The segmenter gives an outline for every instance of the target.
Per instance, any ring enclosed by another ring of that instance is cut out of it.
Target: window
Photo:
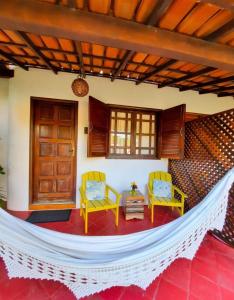
[[[156,158],[156,116],[155,112],[140,111],[136,110],[136,111],[124,109],[111,109],[111,117],[109,147],[109,157],[144,158]]]
[[[145,158],[149,159],[158,158],[182,159],[184,156],[184,121],[186,108],[185,104],[159,111],[146,109],[132,108],[110,105],[103,102],[91,96],[89,98],[89,121],[87,146],[87,153],[88,157],[130,158]]]

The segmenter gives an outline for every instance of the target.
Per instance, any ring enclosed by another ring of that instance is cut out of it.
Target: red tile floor
[[[135,286],[125,287],[115,287],[88,297],[83,298],[83,300],[141,300],[139,299],[151,300],[234,300],[234,250],[216,239],[208,233],[192,262],[183,258],[176,261],[155,280],[145,291]],[[43,280],[15,279],[8,279],[5,267],[2,260],[0,260],[0,300],[75,300],[73,294],[64,286],[57,282]],[[102,235],[125,234],[139,231],[164,224],[178,217],[177,212],[163,207],[158,207],[155,212],[156,216],[154,224],[150,224],[148,209],[145,207],[145,219],[125,221],[122,212],[120,215],[120,223],[118,229],[114,225],[114,220],[111,212],[100,212],[91,214],[90,218],[89,235]],[[63,222],[40,224],[43,227],[67,233],[78,234],[83,234],[83,221],[79,215],[79,210],[73,210],[69,222]],[[11,213],[24,219],[28,216],[29,212]]]

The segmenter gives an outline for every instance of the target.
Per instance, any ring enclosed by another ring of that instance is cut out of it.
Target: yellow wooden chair
[[[176,207],[180,210],[180,215],[184,215],[184,206],[185,198],[187,198],[187,195],[180,190],[179,188],[172,184],[172,179],[170,174],[166,172],[160,171],[156,171],[158,172],[153,172],[149,174],[148,187],[149,204],[149,208],[151,208],[151,221],[153,224],[154,216],[154,206],[169,206],[173,208]],[[171,195],[172,195],[171,199],[167,198],[160,198],[155,196],[153,192],[153,184],[154,180],[159,180],[166,181],[171,183]],[[180,199],[176,199],[175,196],[175,191],[177,192],[180,197]]]
[[[93,172],[88,172],[82,175],[82,185],[80,188],[80,192],[81,196],[80,201],[80,215],[84,217],[85,225],[85,233],[89,232],[88,231],[88,214],[92,212],[100,211],[105,210],[109,210],[111,209],[115,215],[115,222],[116,226],[118,226],[119,214],[119,204],[121,196],[121,194],[120,194],[110,186],[106,184],[105,197],[103,200],[91,200],[87,199],[86,194],[86,185],[87,181],[92,180],[90,181],[106,182],[106,177],[104,173],[95,171],[91,171]],[[115,196],[116,200],[116,202],[114,202],[109,198],[109,194],[110,190]]]

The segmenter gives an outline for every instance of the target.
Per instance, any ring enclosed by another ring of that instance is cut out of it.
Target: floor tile
[[[193,272],[191,278],[190,289],[190,293],[194,296],[198,298],[200,300],[220,300],[220,293],[217,285],[199,274],[195,272]]]
[[[171,283],[162,278],[162,279],[160,282],[159,286],[155,299],[158,300],[176,300],[174,299],[183,300],[187,300],[187,293],[183,290]]]
[[[232,291],[233,293],[234,291],[234,269],[230,269],[228,270],[224,268],[219,266],[217,272],[218,279],[218,283],[220,286]]]
[[[234,292],[231,291],[221,287],[221,299],[224,300],[233,300],[234,298]]]
[[[171,300],[229,300],[234,299],[234,269],[233,265],[234,259],[234,250],[213,237],[211,234],[207,234],[198,251],[195,258],[192,262],[186,259],[178,259],[156,279],[152,283],[145,291],[136,286],[124,287],[114,287],[87,297],[81,299],[83,300]],[[59,282],[43,280],[15,279],[9,279],[2,259],[0,259],[0,300],[75,300],[74,296],[68,288]],[[120,212],[119,227],[115,226],[113,213],[110,211],[90,214],[89,223],[89,235],[108,235],[125,234],[148,229],[170,222],[178,217],[178,212],[165,207],[156,207],[154,223],[150,223],[150,212],[146,205],[145,210],[145,219],[125,221],[122,209]],[[69,221],[65,222],[61,222],[38,224],[38,226],[61,232],[84,235],[84,221],[79,215],[79,209],[73,209]],[[29,212],[15,212],[11,214],[23,219],[27,219]]]
[[[216,266],[209,263],[203,261],[197,258],[194,258],[192,262],[192,265],[191,272],[195,272],[199,274],[207,279],[208,279],[216,284],[217,282],[217,268]]]
[[[179,259],[175,261],[163,272],[163,278],[182,289],[188,292],[190,277],[191,261],[190,261],[186,259]]]

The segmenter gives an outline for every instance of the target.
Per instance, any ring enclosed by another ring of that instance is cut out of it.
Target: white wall
[[[6,79],[0,78],[0,165],[3,166],[5,171],[7,170],[7,145],[8,125],[8,95],[9,83],[9,79]],[[7,175],[0,175],[0,186],[6,193],[7,191]]]
[[[44,97],[71,100],[79,100],[78,141],[78,154],[77,187],[80,185],[81,174],[89,170],[100,170],[106,172],[108,181],[113,186],[120,191],[129,187],[130,182],[134,180],[138,183],[141,190],[145,190],[145,185],[149,172],[155,170],[167,170],[167,160],[118,160],[99,158],[87,158],[86,151],[87,153],[87,137],[84,133],[84,127],[88,125],[88,96],[86,97],[77,99],[73,94],[71,88],[72,80],[77,76],[70,74],[62,73],[55,75],[51,72],[43,70],[37,70],[33,69],[28,72],[17,69],[15,72],[15,77],[10,81],[9,96],[9,154],[8,158],[9,178],[8,184],[9,188],[8,208],[14,210],[27,210],[29,201],[28,196],[29,184],[29,138],[30,104],[30,96]],[[88,77],[87,80],[89,84],[90,90],[89,94],[107,103],[137,106],[159,108],[163,109],[184,103],[187,105],[187,111],[193,112],[206,113],[210,114],[232,108],[233,104],[232,98],[218,98],[212,94],[202,95],[191,91],[180,93],[177,89],[171,88],[158,89],[152,85],[142,84],[138,86],[131,82],[117,80],[113,83],[108,79],[102,78]],[[77,193],[77,201],[79,198],[79,193]]]

